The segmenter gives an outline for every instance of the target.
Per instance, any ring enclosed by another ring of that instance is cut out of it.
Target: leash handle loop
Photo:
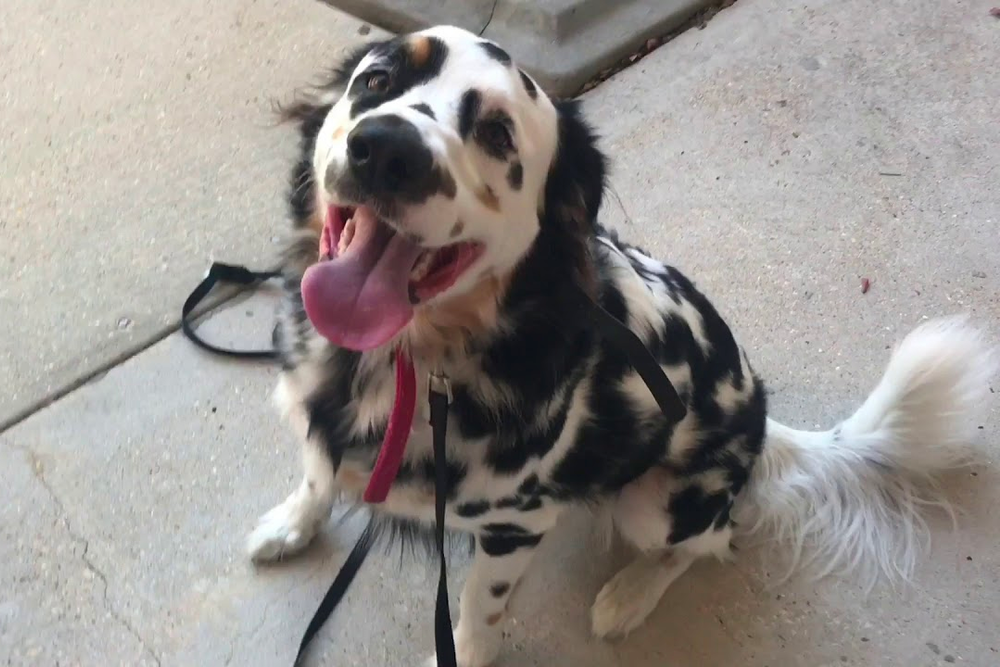
[[[219,282],[235,284],[244,287],[255,286],[260,283],[281,276],[280,270],[262,271],[252,271],[245,267],[218,262],[214,262],[204,278],[183,303],[181,317],[181,327],[185,336],[199,347],[210,352],[229,357],[259,359],[277,359],[277,353],[274,349],[266,350],[237,350],[222,348],[206,341],[196,332],[190,320],[191,313],[197,307]]]

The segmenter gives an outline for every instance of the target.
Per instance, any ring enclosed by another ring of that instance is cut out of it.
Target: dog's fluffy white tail
[[[737,519],[742,530],[776,539],[782,548],[792,545],[789,573],[801,568],[819,576],[847,572],[857,573],[870,588],[882,575],[891,580],[908,580],[929,534],[921,511],[932,505],[951,510],[936,484],[936,474],[971,463],[976,433],[976,412],[994,372],[996,358],[979,333],[962,317],[928,322],[910,333],[897,348],[879,384],[859,409],[838,427],[824,432],[798,431],[768,419],[764,449],[756,464],[744,498],[738,502]]]

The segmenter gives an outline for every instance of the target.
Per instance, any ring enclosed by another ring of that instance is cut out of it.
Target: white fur
[[[891,581],[908,580],[928,533],[922,511],[929,505],[951,510],[939,490],[936,475],[969,463],[974,457],[970,445],[976,437],[975,409],[986,391],[995,367],[995,356],[986,347],[979,332],[969,326],[963,318],[930,321],[909,334],[897,348],[879,384],[855,414],[834,430],[808,433],[768,420],[766,441],[745,496],[737,502],[737,521],[741,528],[776,540],[781,548],[792,545],[789,573],[798,568],[819,576],[854,571],[870,588],[883,576]]]

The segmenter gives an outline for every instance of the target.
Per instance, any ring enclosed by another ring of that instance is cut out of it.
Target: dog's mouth
[[[306,313],[318,332],[338,346],[360,351],[374,349],[389,341],[412,319],[415,307],[449,289],[482,254],[484,247],[479,243],[462,242],[438,248],[423,247],[382,220],[367,206],[349,207],[329,206],[320,244],[320,261],[308,269],[303,278],[301,288]]]

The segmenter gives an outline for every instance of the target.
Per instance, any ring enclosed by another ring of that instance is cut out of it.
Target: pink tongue
[[[307,315],[318,332],[338,346],[359,351],[374,349],[386,343],[410,321],[414,312],[409,300],[409,275],[421,251],[420,247],[376,221],[369,208],[358,208],[355,214],[355,233],[348,248],[337,258],[313,265],[306,272],[300,286]]]

